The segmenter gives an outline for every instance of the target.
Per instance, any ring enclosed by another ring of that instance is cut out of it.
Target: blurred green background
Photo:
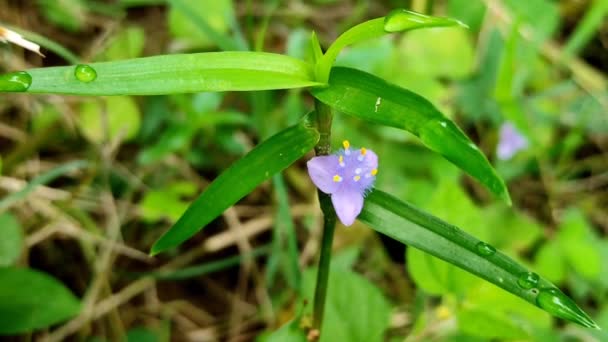
[[[558,285],[598,322],[604,331],[588,330],[559,320],[492,285],[431,256],[378,235],[361,225],[337,229],[323,341],[608,341],[608,77],[608,0],[434,0],[391,1],[329,0],[241,1],[133,0],[111,1],[75,0],[0,1],[0,24],[42,44],[46,59],[8,44],[0,44],[0,72],[94,61],[108,61],[169,53],[252,49],[307,58],[310,35],[314,30],[325,48],[345,29],[400,7],[461,20],[471,28],[423,29],[359,44],[340,54],[337,64],[365,70],[426,97],[457,122],[479,146],[508,183],[514,205],[509,209],[451,164],[422,146],[415,137],[335,113],[333,136],[336,149],[342,140],[373,149],[381,157],[377,187],[415,204],[491,244]],[[293,123],[312,108],[312,97],[302,90],[247,93],[207,93],[143,97],[97,97],[0,95],[0,333],[15,341],[124,341],[282,341],[286,337],[269,333],[298,315],[306,323],[312,295],[320,236],[320,216],[314,187],[305,172],[304,159],[253,192],[181,248],[151,259],[146,255],[152,243],[178,218],[188,205],[219,173],[269,135]],[[496,151],[502,125],[511,123],[529,144],[508,159],[498,158]],[[26,271],[17,278],[13,266]]]

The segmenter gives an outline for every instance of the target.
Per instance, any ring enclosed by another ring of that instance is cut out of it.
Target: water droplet
[[[518,285],[523,288],[526,289],[531,289],[537,286],[538,284],[539,278],[538,274],[531,272],[525,272],[521,273],[517,281]]]
[[[88,83],[93,81],[95,80],[97,76],[97,72],[91,66],[82,64],[78,64],[75,68],[74,74],[77,79],[82,82]]]
[[[19,71],[0,75],[0,92],[25,92],[30,87],[32,82],[32,78],[30,74],[24,71]]]
[[[536,302],[539,307],[552,314],[558,317],[575,322],[585,327],[599,329],[599,326],[583,311],[569,298],[556,288],[545,288],[540,290],[536,298]]]
[[[429,16],[403,9],[395,9],[386,16],[384,22],[384,30],[387,32],[399,32],[417,28],[420,27],[433,27],[452,26],[456,25],[469,28],[466,24],[454,19]]]
[[[495,254],[496,250],[494,247],[484,242],[479,242],[478,244],[477,242],[476,249],[478,254],[484,256],[489,256]]]

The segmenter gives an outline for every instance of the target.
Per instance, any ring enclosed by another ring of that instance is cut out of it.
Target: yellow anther
[[[342,164],[344,163],[344,158],[341,154],[339,157],[339,163]]]
[[[349,141],[348,140],[344,140],[342,144],[343,144],[344,149],[349,149],[350,145]]]
[[[371,172],[372,175],[375,176],[378,174],[378,169],[373,169]]]
[[[361,155],[365,156],[367,152],[367,149],[363,147],[362,147],[360,151]]]
[[[361,176],[357,175],[353,177],[354,181],[359,181],[361,178]]]
[[[452,312],[451,311],[447,306],[443,305],[442,305],[438,307],[435,312],[437,318],[438,318],[441,320],[445,320],[451,317],[452,316]]]
[[[340,182],[342,179],[343,178],[338,175],[334,175],[333,177],[333,181],[336,182]]]

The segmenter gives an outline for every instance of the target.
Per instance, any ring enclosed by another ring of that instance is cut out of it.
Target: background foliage
[[[105,1],[74,0],[0,1],[0,22],[25,34],[45,36],[45,59],[10,45],[0,45],[0,72],[95,61],[110,61],[169,53],[255,49],[305,58],[312,29],[324,47],[348,27],[399,7],[460,19],[472,29],[451,28],[415,31],[355,45],[339,55],[338,64],[367,71],[424,96],[458,123],[482,149],[508,183],[514,205],[510,209],[444,159],[393,128],[381,127],[344,115],[336,115],[333,134],[336,148],[344,138],[378,152],[382,170],[376,186],[407,200],[487,241],[566,290],[605,330],[591,331],[552,319],[548,314],[457,268],[357,225],[337,231],[323,341],[482,341],[497,340],[558,341],[608,339],[608,263],[607,173],[608,121],[608,56],[608,1],[494,0],[381,1],[234,1],[137,0]],[[0,319],[0,333],[17,340],[44,338],[56,341],[75,336],[93,340],[163,341],[168,340],[287,340],[298,329],[285,323],[310,311],[301,301],[312,296],[320,234],[320,215],[313,186],[299,162],[251,193],[181,248],[151,259],[145,252],[207,184],[260,141],[299,120],[313,102],[299,90],[254,93],[204,93],[141,97],[94,97],[0,95],[0,192],[0,304]],[[495,156],[501,124],[511,121],[531,144],[507,161]],[[31,307],[27,316],[17,314],[23,306]]]

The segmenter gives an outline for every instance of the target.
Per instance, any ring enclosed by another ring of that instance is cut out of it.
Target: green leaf
[[[299,326],[301,317],[300,318],[301,314],[294,318],[294,319],[286,323],[274,332],[256,338],[256,342],[282,342],[286,341],[293,342],[306,342],[308,341],[305,334],[303,329]]]
[[[404,9],[395,9],[385,17],[376,18],[362,23],[355,26],[340,35],[332,44],[323,56],[319,59],[315,69],[318,80],[326,82],[330,75],[331,66],[341,51],[346,47],[350,45],[370,39],[379,37],[388,33],[404,32],[411,30],[423,28],[457,26],[468,27],[464,24],[454,19],[429,16]]]
[[[139,204],[139,208],[144,221],[153,222],[166,218],[175,223],[188,207],[188,202],[181,197],[193,196],[197,190],[196,185],[190,182],[177,182],[161,188],[156,188],[147,192],[144,196]]]
[[[370,74],[355,69],[336,67],[332,71],[328,87],[316,88],[311,90],[312,94],[322,102],[342,112],[368,121],[409,131],[419,137],[426,146],[440,154],[478,180],[501,199],[510,204],[509,192],[504,183],[483,154],[454,123],[437,110],[428,100],[408,90],[398,87]]]
[[[145,43],[145,32],[141,27],[133,26],[124,29],[113,37],[110,44],[102,52],[97,60],[119,60],[140,57],[143,51]]]
[[[106,139],[113,140],[119,137],[121,141],[127,141],[133,139],[139,130],[141,123],[141,114],[139,108],[133,98],[126,96],[115,96],[102,99],[93,99],[82,104],[80,110],[80,114],[78,124],[85,137],[91,141],[97,143],[101,143]]]
[[[151,254],[154,255],[180,244],[195,234],[232,205],[249,193],[261,183],[292,164],[313,148],[319,139],[319,133],[304,123],[300,123],[278,133],[259,145],[225,171],[211,183],[207,189],[194,201],[173,227],[162,236],[152,247]]]
[[[376,190],[369,194],[367,198],[359,219],[377,231],[444,260],[488,281],[558,317],[572,321],[587,327],[597,327],[590,317],[585,313],[570,299],[544,278],[538,277],[538,281],[530,287],[520,285],[520,278],[529,275],[530,271],[501,252],[497,252],[494,248],[459,229],[383,192]]]
[[[566,275],[566,263],[559,244],[554,240],[550,240],[539,249],[534,259],[534,265],[536,269],[543,273],[546,278],[553,282],[558,283],[562,282]]]
[[[429,77],[443,77],[449,79],[461,79],[470,75],[475,66],[474,48],[467,31],[459,29],[447,28],[438,28],[429,30],[419,30],[411,32],[403,36],[398,46],[399,60],[399,67],[411,72]],[[417,81],[412,79],[410,83],[414,83]]]
[[[417,286],[430,294],[439,295],[452,293],[459,294],[464,294],[476,278],[444,261],[417,249],[412,248],[408,248],[406,258],[408,271]]]
[[[8,266],[14,264],[20,256],[23,245],[23,234],[21,225],[14,216],[9,213],[0,214],[0,267]]]
[[[23,333],[46,327],[66,320],[78,314],[80,307],[79,301],[64,285],[54,278],[44,273],[30,269],[10,268],[0,268],[0,318],[0,335]]]
[[[532,340],[530,334],[534,329],[549,329],[551,325],[551,317],[536,307],[528,305],[522,299],[504,291],[489,283],[480,280],[477,284],[471,286],[457,314],[458,325],[461,331],[474,336],[489,338],[510,339],[518,337],[523,340]]]
[[[321,85],[314,81],[311,67],[303,61],[278,54],[255,52],[213,52],[209,53],[164,55],[111,62],[93,63],[88,65],[98,74],[94,81],[88,82],[79,81],[75,75],[75,66],[39,68],[27,70],[31,80],[25,75],[16,73],[0,75],[0,79],[17,79],[21,82],[31,83],[15,90],[33,93],[54,93],[84,95],[148,95],[182,93],[209,91],[243,91],[296,88]],[[15,91],[13,83],[8,84],[0,83],[0,92]]]
[[[186,48],[212,48],[215,44],[223,50],[244,50],[247,48],[240,45],[227,34],[229,29],[231,17],[235,16],[232,1],[228,0],[206,1],[195,3],[191,1],[179,0],[168,0],[170,7],[168,18],[169,29],[171,33],[175,38],[177,45],[181,45]]]
[[[599,28],[606,23],[606,18],[608,15],[608,0],[594,0],[586,12],[582,20],[576,25],[576,29],[570,36],[564,47],[563,53],[567,56],[577,55],[585,46],[597,33]]]
[[[377,342],[384,341],[384,332],[388,328],[391,309],[389,304],[378,287],[365,278],[349,270],[332,267],[329,277],[328,292],[320,342],[347,341],[360,341]],[[309,269],[304,274],[304,288],[308,298],[313,298],[316,275],[316,269]]]
[[[52,0],[37,0],[37,4],[41,12],[46,19],[52,23],[70,32],[76,32],[81,30],[84,25],[86,17],[86,10],[82,0],[64,0],[60,1]]]
[[[602,265],[600,246],[596,243],[591,228],[580,211],[571,209],[566,212],[560,225],[557,240],[559,242],[560,248],[567,262],[574,270],[587,279],[593,281],[600,276]]]
[[[458,313],[458,322],[461,331],[468,334],[489,338],[523,339],[529,336],[517,323],[509,320],[508,316],[498,313],[475,308],[473,309],[467,309],[463,310]]]

